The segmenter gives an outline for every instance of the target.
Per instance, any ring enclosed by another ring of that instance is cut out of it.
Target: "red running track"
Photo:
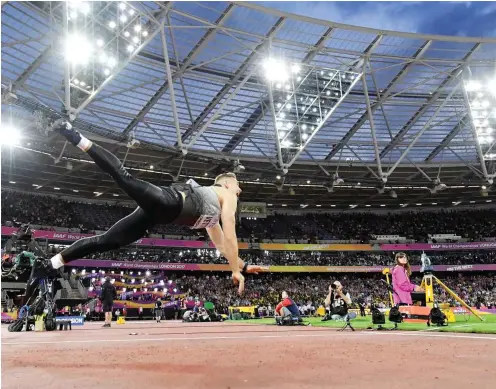
[[[151,322],[130,322],[108,329],[101,328],[101,323],[88,323],[71,331],[34,333],[8,333],[6,326],[2,326],[2,389],[47,388],[56,389],[101,387],[106,388],[132,389],[143,388],[203,389],[344,388],[419,389],[446,388],[453,389],[470,387],[489,388],[496,382],[496,336],[443,334],[430,332],[340,332],[330,329],[310,327],[282,327],[263,325],[224,323],[185,324],[178,322],[166,322],[159,324]]]

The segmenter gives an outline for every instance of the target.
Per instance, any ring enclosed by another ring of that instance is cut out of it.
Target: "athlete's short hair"
[[[231,172],[227,172],[219,175],[215,178],[215,183],[218,183],[224,179],[231,178],[233,178],[237,180],[236,174]]]

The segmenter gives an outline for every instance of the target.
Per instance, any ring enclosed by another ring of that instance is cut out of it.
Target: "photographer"
[[[322,321],[333,320],[342,320],[346,316],[348,312],[348,308],[351,304],[352,300],[348,292],[344,290],[342,285],[339,281],[335,281],[329,287],[329,292],[325,300],[325,307],[328,312]]]
[[[396,254],[395,258],[396,264],[392,272],[393,299],[395,305],[411,305],[413,304],[411,293],[414,292],[424,292],[423,288],[410,282],[411,268],[407,257],[405,253],[401,252]]]

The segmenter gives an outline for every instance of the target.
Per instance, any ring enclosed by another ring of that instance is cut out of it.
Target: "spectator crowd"
[[[467,240],[475,241],[496,235],[496,211],[483,209],[477,210],[427,212],[407,212],[382,214],[372,213],[355,213],[345,212],[329,214],[318,213],[295,216],[279,214],[263,219],[243,219],[238,226],[238,236],[243,239],[258,240],[288,239],[288,241],[303,243],[324,240],[350,240],[366,242],[373,239],[373,235],[398,235],[421,242],[426,241],[429,234],[456,234]],[[106,230],[118,220],[131,212],[132,208],[123,206],[94,204],[69,201],[53,197],[32,195],[2,190],[2,221],[27,222],[48,227],[54,226],[79,229],[83,232],[98,230]],[[155,226],[149,233],[188,237],[198,235],[198,232],[184,227],[170,225],[164,226]]]
[[[372,239],[373,235],[388,234],[402,236],[422,242],[427,240],[428,234],[457,234],[468,240],[477,240],[496,236],[496,213],[492,210],[468,210],[464,211],[417,212],[380,214],[368,213],[310,214],[297,216],[291,215],[273,215],[264,220],[243,219],[238,227],[238,235],[243,239],[256,240],[287,239],[291,242],[316,242],[320,240],[357,240],[365,242]],[[247,277],[246,292],[241,298],[233,286],[230,275],[223,273],[178,273],[162,278],[160,284],[155,273],[155,284],[151,279],[147,281],[147,289],[133,287],[126,291],[120,290],[122,296],[129,300],[148,301],[158,297],[160,291],[170,296],[180,294],[190,299],[213,302],[223,312],[230,306],[259,305],[266,312],[271,312],[280,300],[281,291],[286,290],[304,312],[313,310],[322,305],[330,283],[335,280],[340,280],[355,302],[361,301],[365,304],[387,304],[389,297],[379,274],[296,274],[290,275],[273,273]],[[2,191],[1,223],[31,223],[47,229],[55,227],[75,228],[82,232],[107,230],[116,221],[130,213],[132,209],[124,206],[95,204],[67,201],[53,197],[23,194],[15,192]],[[244,250],[239,254],[250,264],[297,266],[394,266],[394,253],[340,252],[288,252]],[[124,261],[226,264],[225,260],[213,249],[186,249],[129,246],[121,249],[94,255],[90,258]],[[461,274],[445,276],[442,281],[470,305],[494,307],[496,303],[496,276],[491,273],[469,275]],[[490,250],[478,251],[440,252],[428,253],[433,265],[496,264],[496,254]],[[148,233],[188,237],[198,233],[179,226],[158,226]],[[438,298],[455,305],[455,301],[443,290],[437,290]],[[413,265],[420,265],[420,253],[411,252],[409,262]],[[63,249],[63,244],[51,244],[48,249],[53,254]],[[413,282],[421,282],[413,277]],[[134,290],[139,289],[138,295]]]
[[[170,299],[178,295],[193,301],[212,301],[220,312],[225,313],[229,306],[243,306],[256,305],[264,307],[264,311],[271,312],[281,299],[281,292],[285,290],[302,310],[312,311],[323,305],[330,284],[338,279],[346,291],[350,293],[354,306],[359,302],[369,306],[373,304],[383,307],[389,306],[389,297],[385,285],[381,280],[384,276],[377,274],[296,274],[291,275],[272,273],[247,276],[245,293],[239,297],[229,274],[213,273],[167,273],[167,277],[156,272],[149,273],[148,277],[140,276],[133,271],[134,282],[138,287],[135,293],[131,293],[130,278],[125,281],[127,288],[123,290],[123,284],[116,282],[120,299],[149,302],[161,296]],[[460,297],[471,306],[496,308],[496,274],[483,274],[469,275],[461,274],[442,276],[443,282]],[[459,305],[446,291],[435,285],[435,294],[439,302],[446,302],[453,306]],[[413,276],[412,283],[421,284],[421,276]],[[99,285],[98,277],[93,285]],[[111,275],[119,280],[119,275]]]

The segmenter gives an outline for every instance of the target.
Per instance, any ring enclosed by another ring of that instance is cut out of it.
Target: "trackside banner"
[[[214,248],[216,247],[211,242],[187,240],[162,239],[154,238],[142,238],[133,243],[134,245],[151,246],[174,247],[195,249]],[[87,237],[93,236],[95,234],[88,234],[64,232],[41,230],[34,230],[34,237],[38,239],[38,238],[63,241],[75,241]],[[11,235],[15,233],[17,228],[1,226],[1,235]],[[239,242],[238,245],[240,249],[248,249],[248,243]]]
[[[442,251],[477,250],[496,250],[496,242],[468,242],[466,243],[451,243],[429,244],[422,243],[408,244],[293,244],[263,243],[259,245],[260,250],[275,251],[366,251]],[[172,247],[192,249],[215,248],[214,243],[201,241],[146,238],[142,238],[132,244],[146,246]],[[90,234],[72,233],[42,230],[34,230],[34,238],[45,238],[50,240],[69,241],[74,241],[86,237],[94,236]],[[1,226],[1,234],[5,236],[12,235],[17,228]],[[239,249],[249,249],[248,243],[242,242],[238,242]]]
[[[187,264],[177,263],[147,262],[115,261],[107,260],[80,259],[71,262],[70,266],[78,267],[101,268],[158,270],[183,271],[230,271],[229,265],[203,264]],[[388,266],[269,266],[269,272],[302,272],[333,273],[376,273],[381,272]],[[456,272],[463,271],[496,271],[496,264],[475,264],[471,265],[459,265],[455,266],[447,265],[433,265],[434,271]],[[412,271],[416,272],[420,272],[420,266],[412,266]]]
[[[84,317],[80,316],[57,316],[56,319],[56,323],[62,322],[65,321],[70,320],[72,326],[73,325],[84,325]]]

